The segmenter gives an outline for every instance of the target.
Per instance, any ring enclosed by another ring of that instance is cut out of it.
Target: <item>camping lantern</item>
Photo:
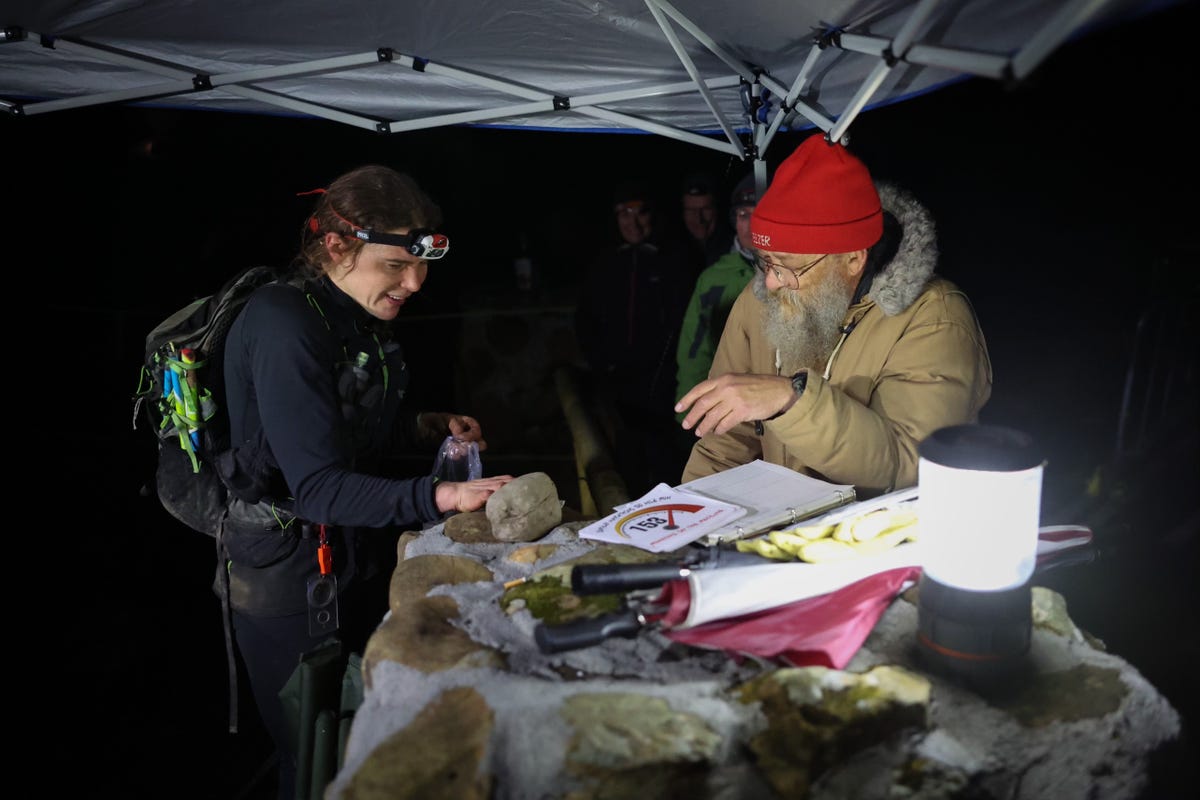
[[[1031,592],[1029,583],[1036,561],[1043,464],[1028,435],[999,426],[961,425],[936,430],[919,447],[917,503],[921,543],[925,553],[919,591],[918,647],[922,657],[934,668],[978,683],[1011,673],[1028,650],[1031,634]]]

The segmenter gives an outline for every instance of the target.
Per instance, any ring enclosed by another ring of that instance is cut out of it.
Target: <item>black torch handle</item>
[[[689,569],[678,564],[606,564],[578,565],[573,567],[571,580],[573,592],[578,595],[620,593],[635,590],[659,587],[672,580],[686,577],[689,573]]]
[[[634,637],[644,625],[636,612],[626,611],[552,626],[548,625],[539,625],[535,630],[535,639],[542,653],[552,653],[584,648],[596,645],[613,636]]]

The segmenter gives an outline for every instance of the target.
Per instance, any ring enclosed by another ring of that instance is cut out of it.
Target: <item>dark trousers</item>
[[[278,694],[297,667],[303,654],[318,647],[324,639],[309,636],[307,614],[278,617],[251,617],[234,611],[232,615],[236,645],[245,665],[259,714],[274,743],[279,761],[278,778],[278,797],[282,800],[292,800],[295,793],[296,753]]]
[[[295,795],[297,759],[291,725],[285,717],[279,694],[304,657],[330,639],[328,634],[317,637],[309,636],[307,613],[276,617],[256,617],[233,611],[232,618],[236,646],[245,666],[258,712],[275,745],[279,760],[277,797],[281,800],[291,800]],[[339,596],[339,615],[341,624],[336,634],[346,653],[363,653],[368,638],[387,611],[386,588],[391,576],[381,574],[371,581],[361,582]]]

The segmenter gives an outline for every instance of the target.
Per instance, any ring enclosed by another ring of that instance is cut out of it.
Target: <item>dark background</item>
[[[478,399],[457,365],[464,350],[485,345],[470,322],[485,312],[520,312],[532,321],[563,315],[590,254],[611,240],[610,191],[620,177],[639,176],[657,185],[668,209],[684,174],[703,167],[734,183],[744,165],[712,151],[647,135],[450,129],[386,136],[316,120],[123,107],[90,109],[0,120],[6,162],[10,364],[9,384],[17,499],[40,498],[35,507],[15,504],[11,555],[21,580],[19,653],[30,670],[18,693],[35,737],[57,763],[47,779],[133,797],[235,797],[271,753],[243,697],[243,732],[226,734],[225,667],[210,540],[179,526],[142,490],[152,470],[153,436],[130,425],[144,334],[168,313],[250,263],[287,261],[312,200],[296,196],[361,163],[380,162],[411,172],[444,209],[453,253],[431,268],[425,289],[403,312],[417,401],[476,414],[497,435],[484,459],[486,472],[562,469],[571,447],[561,419],[547,419],[536,441],[523,440],[492,406],[460,407]],[[1066,44],[1021,84],[971,80],[894,106],[867,111],[850,127],[851,147],[881,177],[904,185],[931,208],[940,230],[941,272],[968,291],[987,335],[995,370],[995,392],[982,420],[1032,432],[1047,451],[1043,521],[1092,524],[1100,547],[1096,562],[1045,576],[1063,594],[1076,621],[1141,670],[1181,711],[1191,731],[1195,724],[1197,493],[1196,383],[1198,267],[1195,224],[1195,4],[1188,4]],[[533,292],[516,292],[511,267],[524,238],[537,273]],[[1163,767],[1162,787],[1181,785],[1194,768],[1177,757]],[[782,134],[768,151],[772,168],[810,131]],[[545,372],[511,376],[547,396],[554,392]],[[1182,746],[1195,753],[1195,730]]]

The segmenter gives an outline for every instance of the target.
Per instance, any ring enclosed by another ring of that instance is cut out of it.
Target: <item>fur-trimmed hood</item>
[[[907,191],[886,182],[875,182],[883,208],[892,214],[900,224],[902,232],[897,251],[891,260],[879,268],[865,297],[875,302],[886,316],[894,316],[904,311],[916,300],[934,273],[937,264],[938,254],[935,226],[930,212]]]

